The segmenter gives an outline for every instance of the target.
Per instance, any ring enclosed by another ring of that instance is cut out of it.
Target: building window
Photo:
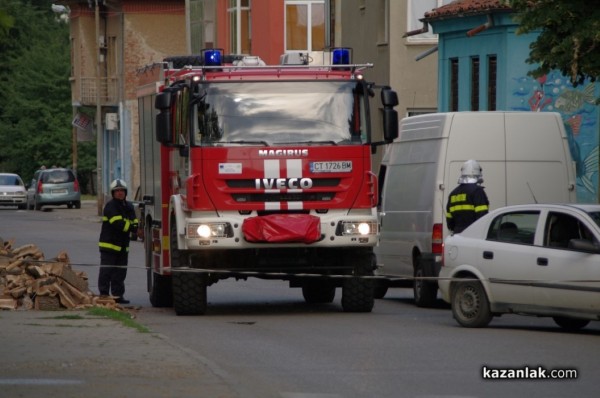
[[[202,49],[210,48],[214,48],[215,42],[215,0],[189,0],[189,10],[186,14],[190,28],[190,38],[191,54],[199,54]]]
[[[471,111],[479,111],[479,77],[480,61],[478,56],[471,57]]]
[[[424,23],[420,21],[424,16],[425,13],[442,6],[450,3],[455,0],[409,0],[407,7],[407,31],[411,31],[421,29]],[[406,38],[408,42],[419,43],[437,43],[437,35],[433,34],[431,26],[429,26],[428,32]]]
[[[450,84],[449,111],[458,111],[459,105],[459,62],[458,58],[451,58],[450,61]]]
[[[496,99],[497,83],[497,55],[490,55],[488,58],[488,83],[487,87],[488,105],[488,110],[492,111],[496,109],[497,103]]]
[[[230,37],[229,48],[230,52],[237,54],[251,54],[251,23],[250,18],[251,0],[229,0],[229,6],[228,11],[229,17]]]
[[[389,0],[378,0],[377,21],[377,44],[387,44],[389,40]]]
[[[303,51],[307,52],[318,51],[323,51],[326,44],[326,39],[325,34],[326,30],[325,7],[325,0],[306,0],[302,1],[292,0],[286,0],[285,5],[285,27],[286,51]]]

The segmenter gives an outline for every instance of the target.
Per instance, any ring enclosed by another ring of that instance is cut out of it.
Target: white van
[[[559,113],[541,112],[515,112],[494,111],[490,112],[470,112],[436,113],[404,118],[401,122],[399,137],[386,147],[379,172],[380,218],[380,242],[376,250],[379,280],[375,296],[382,299],[390,286],[413,286],[417,306],[431,306],[437,299],[437,283],[435,279],[439,274],[444,239],[449,233],[445,220],[445,208],[448,195],[457,185],[461,166],[468,159],[476,159],[482,167],[485,189],[492,209],[508,205],[532,203],[563,203],[576,201],[575,180],[575,165],[571,158],[563,123]]]

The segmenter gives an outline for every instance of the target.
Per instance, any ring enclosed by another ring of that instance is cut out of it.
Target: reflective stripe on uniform
[[[450,207],[449,211],[452,213],[458,211],[475,211],[475,206],[473,205],[467,204],[469,205],[458,205]]]
[[[460,194],[452,195],[450,198],[450,202],[452,203],[461,202],[465,202],[467,199],[467,194],[465,193]]]
[[[110,249],[116,251],[121,251],[122,249],[122,247],[120,246],[105,242],[99,242],[99,247]]]
[[[489,209],[487,205],[480,205],[482,206],[478,206],[474,208],[474,211],[477,212],[488,211]]]

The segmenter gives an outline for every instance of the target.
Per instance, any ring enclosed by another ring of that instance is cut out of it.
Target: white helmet
[[[115,190],[120,189],[124,189],[126,194],[127,194],[127,186],[124,180],[120,179],[115,179],[110,185],[110,189],[111,195],[113,194]]]
[[[476,160],[471,160],[466,161],[461,168],[461,175],[457,182],[460,184],[468,184],[481,183],[483,182],[482,173],[482,168]]]

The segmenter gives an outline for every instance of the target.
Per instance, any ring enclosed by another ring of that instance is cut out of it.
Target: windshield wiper
[[[249,145],[257,145],[270,146],[270,145],[267,141],[261,140],[236,140],[234,141],[229,141],[217,142],[214,144],[230,144]]]
[[[307,141],[287,142],[278,142],[273,144],[276,145],[297,145],[302,144],[311,145],[315,144],[322,145],[338,145],[338,143],[332,140],[325,140],[321,141]]]

